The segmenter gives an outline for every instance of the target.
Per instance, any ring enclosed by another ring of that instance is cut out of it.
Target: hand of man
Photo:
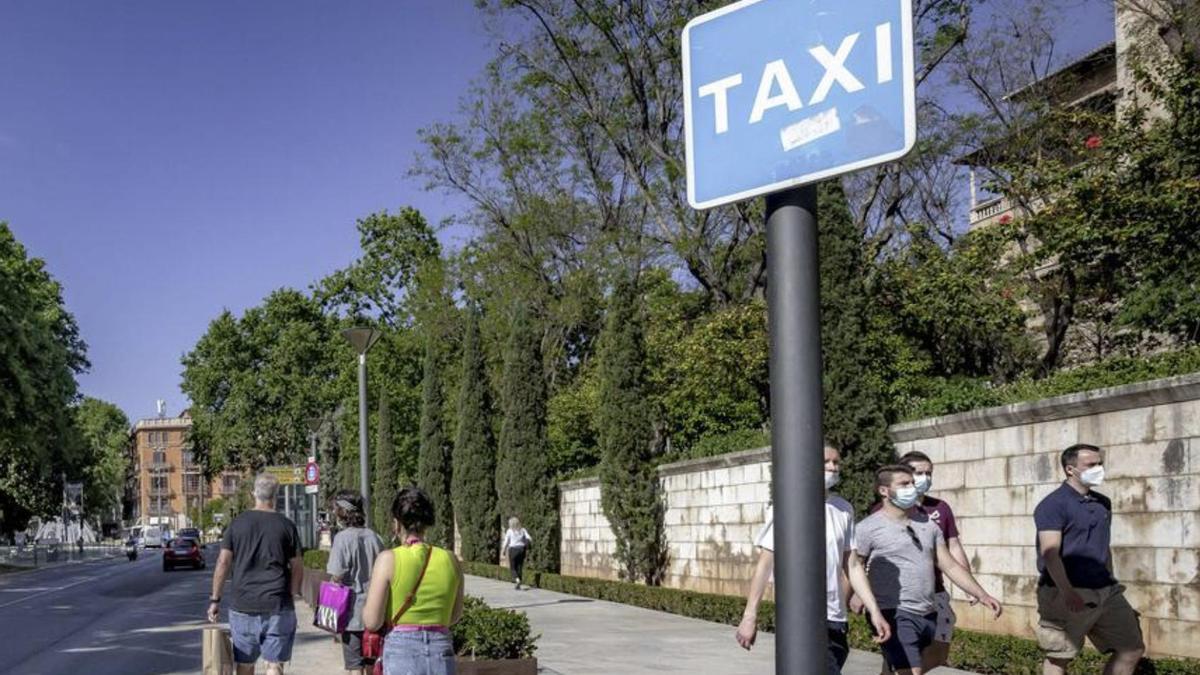
[[[210,602],[207,611],[207,617],[209,622],[216,623],[218,620],[220,611],[219,604],[215,602]]]
[[[1068,589],[1063,591],[1063,596],[1064,602],[1068,610],[1073,613],[1079,613],[1084,611],[1086,604],[1082,597],[1073,589]]]
[[[862,600],[856,594],[852,594],[849,599],[848,604],[850,611],[856,614],[863,614],[864,612],[865,606]]]
[[[891,638],[891,630],[890,625],[882,614],[877,612],[871,615],[871,621],[875,631],[873,641],[878,644],[882,644]]]
[[[980,604],[982,604],[992,610],[995,618],[999,618],[1002,613],[1002,606],[1000,602],[990,595],[987,595],[978,599]]]
[[[735,636],[738,644],[746,650],[750,650],[755,643],[757,631],[756,617],[747,615],[743,618],[737,629]]]

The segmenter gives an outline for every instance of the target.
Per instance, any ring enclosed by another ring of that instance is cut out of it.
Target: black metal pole
[[[365,351],[359,355],[358,369],[359,399],[359,436],[361,493],[363,498],[365,526],[370,529],[372,512],[370,496],[370,487],[368,473],[369,450],[368,444],[367,368]]]
[[[827,649],[825,576],[822,390],[816,186],[810,185],[766,196],[771,417],[773,476],[776,603],[776,675],[823,672]]]

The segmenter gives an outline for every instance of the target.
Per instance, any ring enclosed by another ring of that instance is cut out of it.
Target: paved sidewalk
[[[748,653],[735,644],[733,627],[635,607],[536,589],[517,591],[508,583],[470,576],[466,580],[466,593],[479,597],[494,607],[519,610],[528,616],[534,634],[541,634],[536,653],[542,675],[635,675],[641,673],[687,673],[697,675],[761,675],[774,673],[774,636],[760,633],[755,648]],[[312,610],[303,602],[297,602],[298,633],[289,675],[314,675],[338,672],[342,667],[340,648],[329,634],[312,627]],[[880,656],[855,650],[843,671],[845,675],[878,675],[880,668]],[[941,675],[971,675],[965,671],[943,668],[931,672]],[[812,672],[821,672],[823,660],[816,661]]]
[[[774,673],[774,635],[760,634],[753,650],[747,653],[735,643],[733,627],[630,606],[540,590],[515,591],[512,584],[475,577],[467,577],[467,593],[483,598],[491,606],[522,611],[527,615],[534,633],[541,633],[536,654],[539,661],[539,671],[548,675],[599,675],[649,673],[684,673],[722,675],[761,675]],[[854,651],[843,671],[845,675],[877,675],[880,670],[880,656],[866,652]],[[971,675],[963,671],[940,667],[931,673]],[[814,662],[812,673],[823,672],[823,656]]]

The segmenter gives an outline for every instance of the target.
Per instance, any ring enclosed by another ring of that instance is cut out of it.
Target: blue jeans
[[[295,613],[291,608],[272,613],[246,613],[230,610],[228,614],[235,661],[240,664],[253,664],[261,657],[266,661],[276,663],[290,662],[297,624]]]
[[[393,630],[387,635],[384,646],[382,662],[385,675],[455,675],[455,657],[451,635],[430,631],[399,631]]]

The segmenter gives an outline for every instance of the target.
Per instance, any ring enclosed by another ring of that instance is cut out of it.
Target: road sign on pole
[[[916,138],[916,123],[911,0],[742,0],[692,19],[683,30],[683,70],[688,198],[693,208],[704,209],[816,181],[899,158],[911,150]]]
[[[705,209],[763,194],[766,198],[773,478],[777,634],[789,637],[776,641],[776,672],[785,675],[810,671],[826,654],[826,551],[815,543],[824,542],[822,388],[817,235],[816,181],[900,158],[915,145],[916,129],[911,0],[743,0],[691,20],[684,29],[682,43],[688,199],[693,208]]]
[[[319,467],[314,457],[310,457],[305,469],[305,485],[307,494],[317,494],[319,487]]]

